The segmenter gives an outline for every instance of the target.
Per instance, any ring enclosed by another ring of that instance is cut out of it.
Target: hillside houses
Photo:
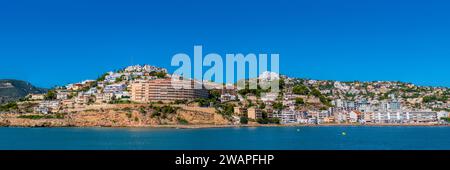
[[[433,123],[439,123],[442,118],[446,118],[450,109],[450,90],[446,88],[417,86],[409,83],[383,81],[363,82],[355,81],[351,82],[324,80],[298,79],[267,72],[257,78],[262,81],[282,80],[280,91],[273,92],[262,89],[237,89],[234,84],[226,84],[229,88],[223,89],[224,84],[205,81],[204,87],[211,87],[216,91],[209,91],[203,88],[194,90],[184,89],[174,89],[166,69],[147,65],[135,65],[116,71],[107,73],[94,80],[87,80],[65,86],[54,90],[56,94],[50,97],[42,95],[30,96],[29,100],[40,104],[35,110],[41,113],[66,112],[76,109],[85,108],[90,105],[101,106],[119,104],[142,104],[161,101],[165,103],[178,102],[200,102],[195,100],[202,98],[209,104],[202,106],[218,109],[222,107],[235,108],[229,117],[245,117],[253,121],[258,121],[262,123],[277,120],[282,124],[312,124],[335,123],[370,124]],[[193,80],[192,83],[201,83],[201,81]]]

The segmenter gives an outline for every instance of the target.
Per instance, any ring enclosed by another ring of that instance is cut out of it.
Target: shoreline
[[[13,126],[15,125],[9,126],[0,126],[0,128],[119,128],[117,129],[124,128],[128,128],[132,129],[135,128],[160,129],[204,129],[227,128],[248,128],[271,127],[276,127],[280,128],[289,127],[450,127],[450,124],[340,124],[335,123],[331,124],[296,124],[274,125],[276,124],[270,125],[212,125],[159,125],[137,126]]]

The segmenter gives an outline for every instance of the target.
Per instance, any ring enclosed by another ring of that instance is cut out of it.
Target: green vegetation
[[[316,97],[318,97],[322,96],[321,92],[318,90],[314,88],[312,88],[311,93],[309,93]]]
[[[389,99],[389,93],[384,93],[383,95],[379,97],[379,100],[385,100]]]
[[[142,115],[146,115],[147,113],[147,109],[146,111],[145,107],[141,107],[140,106],[139,111]]]
[[[258,122],[260,124],[280,124],[280,119],[278,118],[259,118],[255,121]]]
[[[179,124],[186,125],[190,123],[187,121],[187,120],[180,117],[177,117],[177,120]]]
[[[321,102],[323,104],[329,107],[332,107],[331,101],[332,100],[322,95],[319,97],[319,99]]]
[[[29,94],[41,94],[46,93],[46,89],[34,87],[34,86],[27,82],[18,80],[0,80],[0,84],[5,85],[12,85],[8,88],[0,88],[0,104],[4,104],[4,103],[16,101],[25,97]]]
[[[356,97],[356,95],[351,93],[346,92],[348,93],[345,94],[345,98],[348,99],[354,99],[352,98]]]
[[[44,97],[45,100],[52,100],[56,99],[57,95],[55,90],[49,90],[45,96]]]
[[[154,110],[152,114],[151,113],[151,117],[157,117],[166,118],[168,114],[175,114],[176,112],[179,108],[170,106],[171,105],[165,105],[161,107],[157,106],[155,106],[151,105],[150,107]]]
[[[256,89],[250,89],[249,84],[248,80],[247,82],[246,80],[245,88],[237,91],[241,95],[245,96],[249,94],[252,94],[256,96],[257,97],[261,97],[261,93],[265,93],[270,92],[270,88],[268,89],[262,89],[258,84]]]
[[[45,115],[21,115],[16,118],[27,119],[31,119],[35,120],[42,119],[64,119],[64,118],[66,114],[67,113],[55,113],[57,114]]]
[[[8,111],[17,110],[18,108],[18,106],[16,102],[12,102],[2,105],[0,105],[0,112],[4,111],[4,112]]]
[[[105,81],[107,75],[108,77],[109,73],[106,73],[102,75],[97,78],[97,82],[104,81]]]
[[[222,93],[218,90],[210,90],[209,93],[209,97],[210,99],[214,99],[218,100],[220,98],[221,94]]]
[[[221,103],[223,104],[218,104],[216,107],[216,109],[217,113],[222,115],[226,117],[231,117],[231,116],[234,112],[234,107],[236,107],[232,104],[228,103]]]
[[[332,100],[328,98],[322,94],[321,93],[320,91],[313,87],[312,87],[310,92],[308,93],[318,98],[321,102],[323,104],[329,107],[331,107],[332,106],[331,101]],[[296,98],[296,104],[298,105],[302,103],[304,103],[304,101],[302,102],[303,101],[299,99],[297,100]],[[301,90],[304,90],[305,88],[305,86],[301,87],[298,87],[297,91]]]
[[[123,81],[124,80],[124,76],[120,76],[122,77],[119,77],[115,79],[115,83],[118,83]]]
[[[319,89],[322,90],[329,90],[334,88],[334,84],[332,83],[328,83],[330,82],[326,83],[325,85],[319,85]]]
[[[266,108],[266,104],[262,102],[262,103],[259,104],[259,108],[261,109],[265,109]]]
[[[126,113],[127,118],[131,119],[132,118],[132,114],[131,111]]]
[[[439,96],[434,95],[430,96],[427,96],[423,97],[423,102],[425,103],[429,103],[438,101],[445,102],[449,99],[448,98],[447,96]]]
[[[248,124],[248,118],[244,116],[243,116],[241,117],[240,118],[240,123],[243,124]]]
[[[198,99],[193,100],[198,103],[200,107],[209,107],[212,101],[214,104],[215,100],[202,98],[196,98]]]
[[[303,98],[296,98],[295,101],[296,106],[304,105],[305,103]]]
[[[284,107],[282,103],[281,102],[277,102],[273,104],[273,109],[278,110],[282,110]]]
[[[293,93],[299,95],[308,95],[310,92],[310,90],[308,89],[309,88],[303,85],[297,85],[293,87]]]
[[[441,111],[450,112],[450,108],[433,108],[432,111],[436,111],[437,112]]]
[[[280,76],[279,83],[280,90],[283,90],[284,89],[286,85],[286,81],[285,78],[281,77]]]
[[[189,102],[186,100],[176,100],[175,99],[174,104],[186,104]]]
[[[198,103],[200,107],[210,107],[211,105],[211,104],[217,107],[216,105],[218,105],[220,96],[220,91],[214,90],[210,90],[209,93],[209,97],[207,98],[198,98],[193,101]],[[187,101],[186,102],[187,104]]]
[[[111,101],[110,100],[109,104],[130,104],[134,102],[127,100],[121,100],[115,99]]]
[[[150,76],[154,76],[158,78],[165,78],[166,77],[166,73],[164,72],[159,72],[153,71],[149,73]]]
[[[448,117],[444,117],[440,119],[443,120],[449,123],[450,123],[450,118]]]

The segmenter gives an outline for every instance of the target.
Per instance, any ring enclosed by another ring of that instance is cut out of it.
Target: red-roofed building
[[[355,110],[353,112],[352,110],[349,114],[349,121],[353,123],[358,122],[360,120],[362,120],[363,114],[362,112]]]

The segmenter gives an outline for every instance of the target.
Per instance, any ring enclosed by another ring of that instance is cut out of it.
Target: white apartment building
[[[294,110],[283,110],[281,113],[277,114],[273,114],[273,116],[272,117],[281,119],[280,120],[281,125],[282,124],[299,123],[298,119],[299,119],[300,116],[298,112]]]
[[[373,114],[373,122],[378,123],[419,123],[436,122],[438,119],[437,114],[436,112],[424,111],[399,111],[397,112],[378,112]]]

